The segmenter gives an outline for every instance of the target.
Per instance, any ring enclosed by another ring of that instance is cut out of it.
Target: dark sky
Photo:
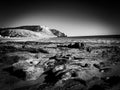
[[[0,27],[16,26],[27,25],[43,25],[47,26],[51,28],[55,28],[65,33],[70,36],[75,36],[75,35],[79,36],[90,35],[105,35],[116,34],[120,34],[119,28],[120,20],[120,3],[113,0],[112,1],[108,0],[103,0],[97,1],[99,0],[93,1],[85,1],[85,0],[80,2],[76,0],[71,1],[69,0],[42,0],[34,1],[36,0],[31,1],[31,0],[28,1],[24,0],[8,1],[6,0],[6,3],[5,1],[0,3]]]

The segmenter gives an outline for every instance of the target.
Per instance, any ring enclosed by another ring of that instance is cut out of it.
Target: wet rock
[[[95,64],[94,62],[93,66],[98,69],[100,69],[100,65],[99,64]]]
[[[56,55],[49,58],[50,59],[55,59],[55,60],[61,56]]]
[[[63,90],[86,90],[85,87],[86,86],[85,81],[84,81],[80,79],[68,79],[70,80],[66,80],[64,86],[63,85]]]
[[[3,64],[11,65],[17,62],[18,62],[21,57],[17,56],[12,56],[4,55],[0,57],[0,63],[5,63]]]
[[[111,71],[113,69],[111,68],[103,68],[98,71],[106,73]]]
[[[111,77],[108,77],[100,78],[105,82],[111,87],[112,87],[120,83],[120,76],[109,76]]]
[[[56,65],[61,65],[66,64],[68,60],[66,59],[64,59],[60,58],[62,59],[57,59],[56,62],[57,62]]]
[[[86,51],[90,53],[92,50],[92,49],[93,48],[89,47],[84,48],[86,49]]]
[[[100,64],[93,64],[94,67],[98,69],[99,69],[100,72],[105,72],[106,73],[111,71],[112,69],[113,68],[102,67],[102,65]]]
[[[39,52],[44,53],[48,53],[46,54],[50,53],[48,51],[41,48],[36,48],[38,49],[34,48],[31,48],[25,51],[28,51],[32,53],[41,53]]]
[[[100,66],[103,67],[107,66],[106,65],[106,63],[104,62],[100,62]]]
[[[73,48],[84,49],[84,43],[83,43],[75,42],[77,43],[70,44],[69,43],[68,48]]]
[[[3,53],[7,53],[13,51],[11,52],[18,51],[16,50],[18,49],[13,46],[5,45],[7,46],[0,46],[0,52]]]
[[[81,63],[81,65],[80,66],[84,68],[86,67],[90,67],[90,64],[86,63]]]
[[[44,82],[46,83],[53,84],[53,85],[58,81],[61,79],[64,74],[64,72],[62,73],[56,74],[60,71],[54,72],[53,73],[53,69],[51,69],[47,71],[42,74],[48,75],[45,77],[45,81]]]
[[[71,77],[78,77],[78,72],[76,71],[72,71],[71,73]]]
[[[71,43],[67,45],[57,45],[57,47],[63,47],[74,48],[81,49],[85,49],[85,44],[84,43],[74,42],[76,43]]]
[[[100,85],[96,85],[92,86],[89,90],[105,90],[105,88],[104,88]]]
[[[22,80],[25,80],[26,78],[26,72],[22,69],[16,69],[16,68],[12,66],[10,67],[4,68],[3,71],[7,72],[11,75],[16,77]]]
[[[59,65],[64,64],[68,62],[69,58],[68,56],[56,55],[55,56],[48,58],[51,59],[55,59],[56,65]]]
[[[86,58],[78,57],[74,56],[73,59],[76,60],[82,60]]]

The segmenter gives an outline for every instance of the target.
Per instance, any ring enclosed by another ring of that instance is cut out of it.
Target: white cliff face
[[[43,27],[43,31],[47,31],[47,32],[51,33],[48,27],[46,26],[41,26],[42,29]]]
[[[51,29],[46,26],[41,26],[42,30],[42,32],[41,33],[49,35],[55,37],[54,34],[49,30]]]
[[[1,35],[2,33],[1,38],[3,36],[5,38],[9,38],[7,37],[12,38],[14,37],[15,39],[15,37],[18,38],[22,37],[27,38],[27,37],[36,38],[44,38],[57,37],[51,33],[48,28],[42,28],[44,29],[40,32],[37,32],[23,29],[10,29],[1,31]]]
[[[37,26],[22,26],[16,27],[4,28],[0,28],[0,37],[6,38],[10,37],[8,38],[22,38],[20,37],[24,38],[28,38],[26,37],[31,38],[37,38],[38,39],[45,38],[60,37],[61,36],[62,38],[63,34],[62,36],[60,31],[56,30],[56,32],[54,29],[54,32],[49,28],[46,26],[41,26],[35,25]]]

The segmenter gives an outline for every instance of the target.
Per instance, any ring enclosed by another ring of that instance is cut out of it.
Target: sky
[[[98,1],[98,0],[89,2],[84,0],[84,1],[79,2],[76,0],[37,0],[39,1],[32,0],[34,1],[28,0],[30,1],[24,0],[18,0],[14,1],[10,0],[12,1],[1,2],[0,9],[0,27],[9,27],[27,25],[42,25],[59,30],[59,31],[63,32],[69,36],[82,36],[101,35],[119,35],[120,33],[120,29],[119,31],[120,25],[120,12],[119,7],[120,9],[120,3],[118,2],[107,0],[102,0]]]

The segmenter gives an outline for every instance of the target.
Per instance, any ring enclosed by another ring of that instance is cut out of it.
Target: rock
[[[38,25],[30,25],[32,26],[29,25],[27,26],[23,26],[15,27],[15,29],[24,29],[33,31],[37,31],[38,32],[42,30],[42,27]]]
[[[120,76],[110,76],[112,77],[108,77],[100,78],[110,86],[112,87],[120,83]]]
[[[23,29],[8,29],[6,30],[1,30],[0,33],[2,36],[7,38],[8,37],[37,37],[35,38],[40,37],[38,34],[32,31]]]
[[[62,70],[65,68],[64,65],[59,65],[55,67],[53,71],[57,71]]]
[[[84,87],[86,87],[86,82],[84,80],[80,79],[70,79],[66,81],[65,82],[65,83],[63,87],[63,90],[88,90]]]
[[[111,68],[103,68],[98,71],[106,73],[111,71],[113,69]]]
[[[100,85],[96,85],[92,86],[89,90],[105,90],[105,88]]]
[[[24,26],[14,27],[4,28],[0,28],[0,36],[2,37],[6,37],[6,38],[10,37],[8,38],[13,37],[33,37],[40,38],[55,37],[65,37],[67,36],[63,33],[55,29],[51,29],[45,26],[33,25],[34,26],[30,25],[32,26],[27,25],[29,26]]]
[[[25,80],[26,78],[26,72],[22,69],[18,69],[12,66],[5,68],[2,70],[5,71],[9,73],[11,75],[18,78],[18,79]]]
[[[3,68],[3,71],[5,71],[9,73],[9,74],[22,80],[28,81],[31,80],[36,80],[43,72],[44,71],[43,68],[39,67],[35,67],[35,63],[36,64],[39,62],[34,62],[34,60],[32,64],[29,62],[32,62],[27,60],[25,61],[20,61],[15,63],[9,67],[8,67]]]
[[[50,29],[52,33],[58,37],[66,37],[68,36],[63,33],[55,29]]]
[[[57,47],[63,47],[74,48],[81,49],[85,49],[85,44],[84,43],[74,42],[75,43],[70,43],[66,45],[62,44],[64,45],[57,45]]]
[[[86,51],[90,53],[92,50],[92,48],[90,47],[86,47]]]
[[[93,66],[98,69],[100,69],[101,68],[99,64],[94,63]]]
[[[68,48],[73,48],[84,49],[85,47],[84,43],[74,42],[76,43],[70,44],[69,43]]]
[[[108,90],[110,89],[115,90],[120,90],[118,89],[111,88],[113,87],[120,83],[119,63],[116,63],[116,65],[112,65],[114,61],[119,60],[120,56],[119,53],[120,49],[118,48],[110,47],[116,45],[116,43],[114,44],[108,44],[108,48],[107,45],[102,43],[99,44],[95,37],[96,42],[89,41],[84,43],[76,40],[74,43],[72,40],[62,43],[62,40],[65,40],[60,38],[61,42],[57,41],[51,42],[48,39],[48,42],[35,41],[19,42],[0,42],[0,56],[1,54],[0,61],[0,87],[4,87],[6,88],[1,88],[1,90],[10,90],[8,89],[15,90],[56,90],[57,88],[61,90],[104,90],[104,88]],[[36,26],[34,30],[32,31],[32,28],[24,27],[23,30],[31,29],[31,30],[27,30],[29,31],[35,32],[39,33],[39,31]],[[50,34],[49,29],[46,27],[41,27],[39,28],[44,28],[43,33],[49,32],[47,33]],[[102,54],[107,54],[104,59],[101,55],[103,51],[106,51]],[[12,89],[11,89],[12,85],[16,87]],[[56,46],[61,44],[60,48]],[[12,83],[14,79],[16,79],[17,80]],[[107,77],[103,79],[102,80],[103,77]],[[111,76],[115,75],[115,77]],[[52,88],[55,87],[56,85],[56,88]],[[90,52],[92,53],[87,53]]]
[[[48,75],[45,77],[45,81],[43,81],[50,84],[55,84],[56,82],[59,81],[65,73],[64,72],[63,73],[59,73],[59,71],[56,72],[53,72],[53,69],[51,69],[47,71],[42,74]],[[59,73],[59,74],[58,73]]]

